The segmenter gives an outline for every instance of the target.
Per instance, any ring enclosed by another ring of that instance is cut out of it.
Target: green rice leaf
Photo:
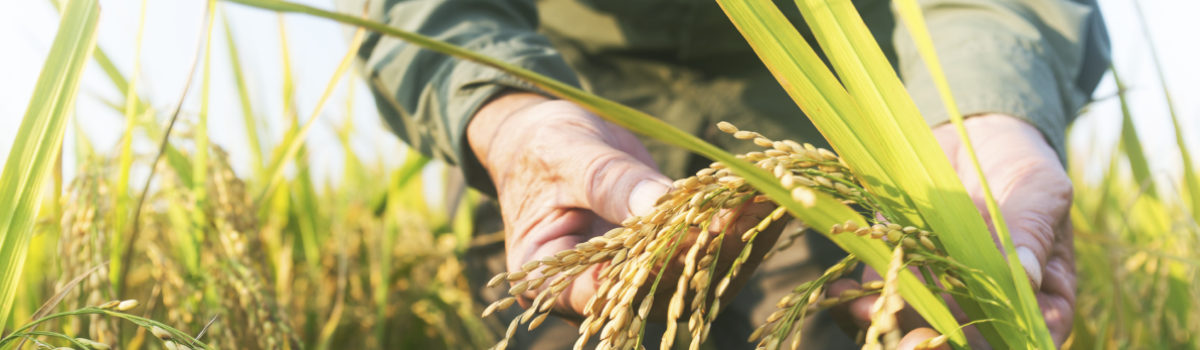
[[[0,330],[4,328],[13,304],[35,219],[47,177],[60,151],[66,124],[73,108],[83,70],[96,42],[95,30],[99,14],[99,6],[97,0],[71,0],[66,6],[53,44],[48,54],[24,117],[0,176],[0,217]]]
[[[321,225],[322,214],[317,205],[318,201],[308,164],[308,158],[306,150],[302,149],[296,157],[297,173],[294,179],[289,181],[292,203],[291,209],[295,211],[295,219],[298,229],[305,260],[311,273],[319,272],[321,257],[319,251],[323,241],[317,235],[328,232],[327,228]]]
[[[1110,67],[1110,71],[1118,88],[1118,92],[1122,113],[1122,128],[1120,138],[1121,151],[1125,153],[1135,180],[1137,188],[1143,188],[1145,195],[1157,198],[1157,190],[1150,172],[1148,162],[1135,126],[1132,121],[1130,104],[1126,95],[1127,88],[1114,66]]]
[[[133,66],[129,83],[126,87],[125,94],[126,99],[123,112],[126,120],[126,126],[120,143],[119,166],[119,174],[115,186],[115,213],[113,231],[114,233],[109,240],[109,249],[111,268],[115,271],[121,271],[121,261],[123,234],[126,230],[127,221],[130,217],[128,208],[130,199],[129,188],[129,179],[133,161],[132,147],[134,130],[139,118],[138,111],[139,104],[136,85],[139,69],[142,38],[144,30],[146,6],[147,2],[142,0],[138,28],[136,33]],[[121,286],[121,274],[109,274],[112,285]]]
[[[1028,278],[1015,250],[1014,244],[999,206],[993,195],[963,123],[963,117],[959,111],[940,63],[930,35],[919,6],[914,0],[897,0],[896,6],[918,48],[919,53],[929,69],[946,109],[960,136],[978,176],[985,198],[986,205],[1001,243],[1005,250],[1009,273],[1012,281],[1021,281],[1013,285],[1016,293],[1006,290],[996,297],[1014,296],[1019,307],[1017,314],[1025,319],[1017,324],[1026,326],[1022,333],[1013,334],[1011,327],[1003,323],[997,323],[993,325],[1003,336],[1003,340],[1008,342],[1011,348],[1021,347],[1023,340],[1029,340],[1040,348],[1049,349],[1054,348],[1054,343],[1040,311],[1032,286],[1023,282]],[[999,318],[1009,313],[1004,310],[986,310],[989,316]],[[967,265],[987,267],[991,265],[972,265],[972,259],[962,259]],[[977,234],[976,238],[986,238],[990,244],[990,234],[985,237]],[[1001,339],[989,339],[992,343],[996,343]],[[985,270],[985,272],[1000,272],[997,270]],[[1027,334],[1033,339],[1026,339]]]
[[[1150,34],[1148,24],[1139,1],[1133,1],[1145,36],[1144,42],[1148,45],[1150,54],[1153,59],[1173,125],[1177,146],[1180,152],[1183,169],[1184,184],[1186,190],[1183,194],[1186,203],[1190,206],[1192,219],[1200,219],[1200,197],[1200,180],[1197,176],[1192,159],[1184,138],[1170,90],[1167,84],[1166,77],[1153,40]]]
[[[821,41],[830,60],[847,83],[845,89],[782,13],[769,1],[718,1],[784,88],[843,157],[872,193],[898,212],[889,214],[922,227],[926,220],[922,215],[934,205],[932,182],[921,163],[943,162],[942,176],[947,170],[954,184],[958,182],[927,127],[916,113],[893,114],[893,110],[907,107],[903,102],[911,103],[887,62],[848,1],[830,5],[815,1],[798,3],[814,33]],[[915,285],[902,285],[901,293],[939,331],[950,335],[952,344],[965,347],[966,340],[954,318],[947,312],[940,300]],[[930,225],[936,231],[952,232],[936,225],[931,220]],[[920,301],[926,298],[933,299],[922,309]],[[875,86],[891,82],[884,80],[889,77],[896,81],[889,86]],[[830,9],[842,6],[841,13],[833,14]],[[871,265],[881,272],[887,264]],[[856,22],[862,31],[851,31]],[[923,209],[919,213],[904,208]],[[838,24],[839,20],[858,21]],[[857,255],[863,255],[844,247]]]
[[[318,100],[310,117],[303,126],[290,135],[280,146],[281,153],[276,155],[266,173],[267,184],[257,198],[256,203],[269,196],[282,180],[284,167],[290,160],[294,158],[304,143],[305,137],[317,120],[321,111],[343,76],[350,67],[361,44],[365,32],[361,27],[355,35],[346,54],[334,73],[321,96]],[[285,97],[290,95],[291,91],[286,87],[290,85],[290,78],[285,78]]]
[[[203,64],[201,74],[200,109],[197,122],[194,126],[193,135],[195,146],[195,153],[192,157],[192,195],[197,207],[202,207],[207,199],[207,186],[209,143],[209,139],[207,131],[208,125],[209,101],[211,77],[211,69],[212,33],[216,15],[215,8],[216,0],[209,0],[207,7],[206,31]],[[205,219],[202,211],[192,211],[193,219],[197,227],[205,227]]]
[[[258,135],[258,126],[259,120],[254,112],[249,92],[240,61],[239,52],[236,44],[227,18],[223,17],[223,22],[229,58],[237,88],[247,140],[250,148],[251,168],[256,180],[261,182],[264,175],[262,147]]]

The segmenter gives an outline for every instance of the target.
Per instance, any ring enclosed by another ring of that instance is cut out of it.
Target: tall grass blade
[[[727,14],[790,95],[855,171],[865,179],[864,184],[892,208],[917,208],[922,212],[904,211],[889,214],[921,227],[928,220],[931,227],[938,232],[965,232],[955,228],[952,216],[928,215],[932,208],[942,209],[947,198],[937,195],[932,184],[959,183],[929,131],[919,118],[887,62],[849,2],[841,3],[841,13],[833,14],[839,5],[811,1],[798,3],[814,33],[824,46],[827,55],[847,85],[843,87],[782,13],[770,1],[719,1]],[[928,310],[917,309],[940,331],[949,334],[957,347],[967,343],[953,317],[939,311],[945,307],[939,303]],[[910,291],[904,297],[911,299],[920,292]],[[942,166],[929,171],[923,167],[930,164]],[[933,175],[939,175],[938,181],[930,180]],[[986,232],[980,217],[978,224]],[[855,23],[838,23],[839,19]],[[977,212],[967,214],[979,217]]]
[[[127,94],[130,88],[129,83],[108,57],[108,55],[97,44],[92,54],[95,60],[101,67],[110,80],[123,96]],[[63,4],[61,0],[48,0],[61,14]],[[141,108],[147,107],[140,102],[135,103]],[[139,98],[135,95],[134,99]]]
[[[334,73],[321,96],[318,100],[310,117],[303,126],[281,144],[279,150],[283,151],[276,155],[267,171],[266,185],[255,201],[257,203],[268,197],[283,179],[283,170],[288,161],[294,158],[304,143],[305,137],[317,120],[325,104],[337,86],[343,76],[352,64],[365,32],[361,27],[355,34],[350,44],[349,49]],[[285,89],[285,94],[290,94],[289,90]]]
[[[279,29],[281,53],[281,68],[283,73],[282,92],[284,105],[283,116],[295,125],[298,115],[295,107],[294,92],[294,81],[292,73],[290,54],[289,43],[285,21],[282,12],[277,17],[277,21]]]
[[[1148,162],[1131,116],[1131,108],[1127,95],[1128,90],[1115,67],[1110,67],[1110,71],[1118,88],[1118,94],[1121,106],[1122,116],[1122,128],[1120,138],[1121,149],[1125,154],[1138,187],[1145,187],[1145,194],[1152,197],[1157,198],[1158,194],[1154,181],[1150,172]]]
[[[206,9],[208,15],[206,21],[204,54],[201,74],[200,97],[200,108],[197,122],[194,126],[193,137],[195,148],[192,158],[192,194],[196,207],[203,207],[207,199],[207,186],[209,149],[208,124],[211,77],[212,45],[213,30],[216,14],[215,10],[216,0],[209,0]],[[199,231],[206,227],[204,213],[200,211],[192,211],[192,219]]]
[[[95,155],[94,147],[79,122],[78,116],[76,114],[74,124],[74,134],[75,146],[76,166],[83,163]]]
[[[1184,183],[1186,190],[1183,195],[1187,204],[1190,206],[1192,218],[1200,218],[1200,180],[1195,171],[1193,161],[1184,139],[1178,115],[1166,79],[1162,64],[1149,29],[1149,25],[1143,12],[1140,1],[1135,0],[1133,2],[1143,30],[1145,41],[1155,65],[1172,122],[1178,149],[1179,149],[1184,170]]]
[[[223,23],[229,57],[238,93],[247,140],[250,147],[251,167],[255,179],[262,182],[264,174],[262,145],[259,140],[258,129],[258,119],[255,115],[246,81],[240,61],[239,52],[226,15],[223,19]]]
[[[126,127],[120,142],[119,171],[115,186],[115,212],[113,232],[120,233],[126,232],[125,227],[129,218],[128,209],[130,199],[129,188],[129,179],[133,160],[132,147],[134,130],[138,120],[138,111],[137,82],[139,70],[142,39],[144,30],[147,0],[141,2],[138,26],[135,38],[135,46],[133,64],[125,95],[124,116],[126,120]],[[122,234],[113,234],[109,241],[109,258],[113,263],[112,269],[116,271],[120,270],[122,239]],[[121,285],[121,274],[109,274],[112,285]]]
[[[970,158],[980,182],[985,198],[987,208],[992,219],[993,225],[1005,250],[1010,274],[1013,281],[1017,281],[1016,286],[1017,303],[1024,309],[1023,324],[1027,325],[1026,331],[1031,331],[1032,339],[1041,348],[1050,349],[1054,347],[1054,342],[1042,317],[1032,286],[1021,282],[1028,278],[1015,250],[1007,225],[991,190],[963,123],[963,117],[958,108],[947,80],[919,6],[915,0],[897,0],[896,7],[917,47],[918,51],[932,76],[948,114],[956,129]],[[1004,340],[1008,340],[1013,348],[1020,345],[1011,343],[1021,337],[1010,338],[1007,334]]]
[[[304,253],[304,259],[308,265],[309,273],[316,273],[320,271],[320,265],[321,257],[319,252],[322,240],[317,235],[328,231],[321,224],[322,213],[318,210],[316,195],[308,165],[308,156],[303,148],[296,156],[297,173],[294,179],[289,182],[292,202],[291,208],[295,214],[295,219],[301,240],[301,247]]]
[[[0,177],[0,220],[0,329],[4,329],[10,313],[25,259],[32,229],[47,177],[61,149],[66,123],[73,108],[83,70],[96,42],[95,30],[99,13],[99,3],[94,0],[71,0],[65,8],[55,40],[48,55]]]
[[[405,188],[415,179],[419,178],[419,174],[432,159],[410,149],[406,154],[405,162],[400,168],[395,171],[391,186],[398,188]],[[374,210],[375,216],[381,216],[387,210],[389,203],[390,191],[384,191],[381,195],[373,200],[371,206]]]

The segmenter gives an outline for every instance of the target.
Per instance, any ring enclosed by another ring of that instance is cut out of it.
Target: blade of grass
[[[1148,162],[1131,116],[1131,110],[1127,96],[1127,88],[1114,66],[1110,66],[1110,71],[1118,88],[1118,94],[1121,106],[1122,115],[1121,146],[1123,152],[1125,153],[1135,180],[1139,184],[1149,184],[1145,191],[1147,195],[1157,199],[1158,195],[1154,181],[1150,172]]]
[[[343,58],[316,104],[308,121],[280,146],[281,153],[276,155],[267,171],[266,184],[263,190],[257,197],[255,203],[260,203],[264,198],[268,198],[282,180],[284,167],[290,160],[294,158],[304,143],[305,137],[317,120],[325,104],[352,63],[364,36],[365,30],[361,27],[354,35],[347,53]],[[287,84],[285,82],[285,97],[290,95],[290,89],[286,88]]]
[[[71,0],[65,8],[57,33],[35,87],[29,104],[0,177],[0,220],[0,329],[4,329],[10,313],[26,255],[31,232],[47,177],[60,150],[68,118],[73,108],[83,70],[96,42],[96,26],[99,14],[99,6],[97,0]]]
[[[862,106],[845,90],[812,49],[777,8],[770,1],[719,1],[727,14],[786,90],[854,170],[864,178],[866,186],[892,208],[929,208],[929,182],[910,174],[923,174],[923,169],[913,167],[921,164],[902,136],[914,131],[900,129],[887,113],[892,101],[879,101],[888,96],[875,96],[875,105]],[[870,98],[873,76],[861,66],[868,65],[885,71],[874,75],[893,74],[882,53],[878,53],[876,62],[864,63],[855,57],[853,49],[843,36],[840,42],[842,52],[833,52],[827,47],[827,56],[835,65],[844,67],[841,78],[867,80],[862,84],[855,84],[856,92],[864,99]],[[939,312],[945,307],[938,298],[937,305],[921,313],[940,331],[949,333],[955,346],[965,346],[966,341],[952,316]],[[838,35],[837,23],[829,23],[818,27],[814,18],[808,21],[819,39],[823,34]],[[895,215],[915,225],[921,225],[924,221],[918,212],[899,210]],[[816,17],[816,4],[800,3],[801,8],[809,12],[808,16]],[[957,232],[938,225],[931,221],[933,229],[945,232]],[[935,156],[944,161],[944,156],[934,143]],[[832,46],[837,38],[825,37],[825,42]],[[863,27],[864,35],[859,41],[872,40]],[[917,292],[903,293],[906,299],[912,299]],[[874,114],[859,112],[872,106]],[[877,130],[885,126],[893,126],[889,131]],[[846,67],[859,64],[858,71]],[[924,122],[918,121],[916,125],[924,129]],[[822,20],[831,20],[828,12]],[[924,200],[922,204],[913,201],[918,198]],[[890,91],[905,91],[901,87]]]
[[[1184,182],[1187,190],[1184,194],[1186,201],[1191,207],[1191,216],[1200,220],[1200,197],[1200,180],[1197,176],[1194,165],[1185,141],[1172,97],[1166,81],[1166,77],[1152,37],[1150,33],[1149,25],[1141,7],[1141,1],[1134,0],[1134,5],[1145,36],[1144,41],[1148,47],[1160,81],[1168,110],[1171,118],[1178,149],[1179,149],[1184,170]]]
[[[145,23],[145,17],[147,1],[142,0],[139,15],[138,25],[135,38],[134,58],[129,80],[125,92],[126,99],[123,112],[126,120],[126,126],[120,143],[119,166],[119,174],[115,185],[116,191],[114,195],[115,201],[115,211],[113,232],[124,233],[129,216],[127,215],[130,197],[129,192],[129,179],[133,160],[132,147],[134,130],[138,119],[137,79],[140,67],[140,55]],[[112,269],[116,271],[120,270],[122,238],[121,234],[113,234],[109,241],[109,247],[110,261],[114,262]],[[114,285],[121,285],[121,274],[109,274],[110,282]]]
[[[321,223],[321,213],[318,209],[316,195],[309,169],[308,158],[306,150],[302,149],[296,156],[297,173],[294,179],[288,182],[289,188],[292,194],[291,198],[293,202],[291,209],[295,211],[301,246],[308,269],[308,274],[316,274],[320,272],[320,247],[323,239],[318,238],[319,233],[328,231]]]
[[[949,208],[971,208],[962,205],[963,198],[954,194],[965,193],[961,188],[937,186],[951,180],[957,184],[957,177],[944,161],[944,156],[919,117],[919,113],[869,31],[849,1],[801,0],[797,4],[859,109],[862,115],[845,113],[855,108],[840,106],[841,116],[859,136],[868,152],[863,157],[878,157],[890,174],[890,180],[883,185],[899,185],[901,192],[889,194],[875,183],[874,192],[901,197],[898,201],[912,203],[924,217],[909,215],[903,218],[919,225],[924,221],[937,232],[969,232],[982,226],[982,218],[973,212],[942,215]],[[975,305],[971,298],[955,297],[973,319],[996,318],[1007,316],[1006,309],[997,305]],[[995,328],[1005,326],[1000,323],[982,323],[978,328],[997,345],[1003,339]],[[973,293],[987,299],[999,299],[981,285],[969,286]],[[838,151],[844,154],[845,142],[834,136],[827,136]],[[820,129],[822,122],[830,124],[829,117],[816,113],[811,117]],[[952,254],[957,249],[955,240],[942,237],[943,243]],[[968,243],[967,249],[977,247],[984,237],[976,237]],[[836,88],[837,84],[826,76],[825,90]],[[1005,330],[1009,337],[1020,337],[1020,331],[1010,328]],[[971,221],[945,220],[949,217],[967,218]],[[873,169],[862,169],[859,173],[874,174]],[[992,311],[986,314],[974,314],[979,310]],[[817,67],[809,54],[810,67]]]
[[[1015,286],[1017,303],[1022,307],[1024,313],[1018,312],[1024,319],[1025,330],[1037,346],[1044,349],[1054,349],[1054,342],[1046,325],[1031,285],[1022,282],[1029,279],[1019,259],[1005,221],[988,183],[963,123],[963,117],[959,111],[948,82],[943,71],[920,7],[914,0],[897,0],[896,6],[918,48],[919,53],[931,74],[949,116],[963,142],[982,187],[988,211],[1005,252],[1012,281],[1017,281]],[[1007,334],[1005,338],[1013,348],[1019,346],[1013,341],[1019,341],[1022,337],[1010,338]]]
[[[383,24],[293,3],[273,0],[226,0],[245,5],[278,11],[304,13],[362,27],[390,36],[397,37],[428,49],[493,67],[530,82],[539,88],[557,97],[575,102],[608,120],[629,130],[654,137],[729,165],[749,183],[771,197],[778,204],[788,208],[791,213],[814,227],[828,227],[851,220],[863,226],[867,222],[853,210],[827,195],[817,192],[810,201],[803,204],[793,199],[771,174],[736,158],[726,152],[670,125],[631,108],[621,105],[519,67],[452,45],[413,33],[397,29]],[[965,340],[945,305],[908,271],[904,271],[900,278],[902,292],[911,305],[933,322],[936,328],[950,334],[955,344],[965,344]],[[886,267],[890,258],[890,251],[883,243],[850,235],[832,236],[834,241],[872,266],[882,270]]]
[[[216,0],[209,0],[206,9],[208,15],[206,21],[204,54],[202,66],[200,93],[200,110],[192,135],[195,146],[195,152],[192,156],[192,197],[196,208],[203,208],[207,199],[207,185],[209,146],[209,138],[207,132],[210,94],[212,50],[212,36],[215,19],[217,13],[215,12]],[[193,210],[191,214],[199,238],[203,236],[204,229],[207,219],[202,210]]]
[[[104,50],[98,44],[93,50],[92,56],[121,94],[122,96],[127,95],[130,88],[128,81],[120,72],[108,57]],[[141,110],[149,107],[138,100],[138,96],[134,96],[135,102],[139,109],[139,114]],[[48,0],[54,6],[57,11],[61,12],[62,3],[56,0]]]
[[[258,134],[258,119],[255,114],[240,61],[239,52],[232,33],[227,16],[222,20],[224,28],[229,57],[241,106],[244,125],[248,143],[250,147],[251,167],[255,179],[261,183],[264,175],[262,146]]]
[[[94,148],[91,143],[79,122],[78,115],[76,114],[74,123],[75,152],[76,162],[76,166],[93,157],[95,153]]]
[[[191,87],[203,48],[206,43],[205,39],[210,31],[206,31],[202,28],[199,32],[200,37],[196,52],[193,56],[193,60],[189,66],[189,72],[180,96],[160,138],[158,152],[150,166],[149,173],[140,193],[138,202],[134,209],[134,214],[130,226],[130,232],[121,257],[120,269],[115,271],[119,271],[121,281],[125,282],[129,271],[129,263],[133,256],[134,245],[140,233],[139,222],[141,215],[149,190],[150,185],[155,177],[158,162],[166,155],[169,162],[186,184],[191,178],[187,160],[169,144],[170,137],[181,111],[185,99]],[[116,286],[116,294],[120,295],[125,288],[124,283]],[[147,128],[152,138],[157,128]],[[212,12],[207,12],[203,16],[212,16]]]
[[[294,95],[294,82],[292,74],[290,55],[289,42],[284,18],[281,12],[277,17],[280,37],[281,55],[281,68],[283,72],[283,79],[282,86],[283,92],[284,111],[283,116],[289,119],[286,121],[296,124],[298,116],[295,106]]]
[[[405,162],[395,173],[392,186],[399,188],[405,188],[412,180],[417,178],[420,172],[432,159],[410,149],[406,155]],[[387,209],[389,201],[390,191],[385,191],[372,201],[371,208],[374,208],[374,212],[376,216],[381,216]]]
[[[338,139],[343,148],[343,155],[344,159],[343,168],[343,180],[341,183],[340,189],[344,192],[351,190],[351,186],[358,184],[364,184],[368,182],[367,175],[367,169],[362,161],[352,149],[351,139],[355,132],[354,121],[355,87],[358,80],[355,71],[351,69],[348,79],[344,114],[345,116],[342,125],[334,127]]]
[[[94,267],[81,274],[65,284],[40,307],[28,318],[26,322],[31,322],[44,317],[52,313],[53,311],[66,296],[81,282],[91,274],[107,264],[105,263]],[[23,340],[16,345],[16,349],[20,349],[24,344],[26,340]],[[38,326],[34,326],[29,330],[36,330]]]

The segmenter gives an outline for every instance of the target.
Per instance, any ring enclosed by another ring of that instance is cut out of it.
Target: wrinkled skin
[[[557,253],[605,233],[627,218],[648,213],[658,199],[670,189],[671,180],[659,173],[652,158],[645,148],[629,131],[603,120],[570,102],[550,100],[537,94],[512,93],[501,96],[485,105],[468,126],[467,138],[473,151],[487,170],[497,189],[506,235],[507,266],[510,272],[520,271],[524,263]],[[559,298],[554,312],[571,322],[582,320],[586,303],[599,287],[598,274],[605,262],[585,271]],[[683,256],[700,230],[693,226],[690,238],[679,247],[679,258],[669,267],[656,293],[651,320],[663,320],[678,276],[681,272]],[[770,214],[774,207],[768,203],[743,205],[738,212],[726,210],[710,228],[713,238],[730,218],[734,220],[733,232],[744,232]],[[774,243],[782,229],[783,222],[777,222],[760,236],[751,257],[743,268],[751,272]],[[728,235],[717,260],[719,277],[725,273],[743,246],[739,235]],[[743,273],[731,283],[723,301],[726,305],[752,274]],[[531,290],[519,298],[522,305],[528,306],[536,292]],[[647,294],[651,283],[647,281],[640,293]],[[650,281],[658,274],[651,274]]]
[[[648,152],[632,134],[573,104],[526,93],[511,93],[487,103],[469,124],[467,136],[471,147],[496,185],[506,230],[507,266],[513,272],[526,262],[564,250],[603,233],[629,217],[650,212],[656,199],[669,190],[671,181],[658,172]],[[1038,292],[1038,301],[1056,343],[1061,344],[1071,330],[1074,303],[1075,278],[1073,248],[1068,218],[1073,186],[1052,149],[1033,126],[1007,115],[983,115],[970,118],[965,123],[989,182],[1005,216],[1020,258]],[[986,220],[990,223],[978,178],[952,124],[936,127],[933,132]],[[584,273],[559,299],[554,311],[568,320],[581,320],[584,306],[598,286],[597,274],[603,263]],[[833,309],[839,323],[850,333],[869,325],[869,308],[875,297],[865,297]],[[773,208],[767,204],[745,205],[738,216],[726,211],[709,230],[719,231],[725,219],[734,219],[734,232],[743,232],[768,215]],[[900,349],[910,349],[920,342],[938,335],[909,308],[899,316],[906,333]],[[652,320],[661,320],[680,269],[678,260],[667,271],[657,295]],[[780,232],[781,222],[763,233],[745,269],[754,269]],[[726,240],[718,265],[728,267],[743,243],[733,235]],[[841,280],[829,289],[832,294],[860,286],[857,281]],[[973,327],[967,330],[974,348],[988,347]],[[728,299],[745,283],[749,274],[743,274],[731,284]],[[527,292],[520,302],[525,306],[536,292]],[[877,274],[869,270],[864,280],[880,279]],[[952,307],[960,320],[966,318],[959,309]],[[679,249],[686,252],[689,241]]]
[[[1020,259],[1037,293],[1038,303],[1056,344],[1060,346],[1070,333],[1072,325],[1076,282],[1072,233],[1069,218],[1072,195],[1072,184],[1056,154],[1035,127],[1011,116],[990,114],[966,118],[965,125],[993,194],[999,203]],[[953,124],[944,124],[932,130],[971,197],[989,225],[993,222],[987,211],[981,184],[964,146]],[[833,312],[842,328],[851,334],[870,325],[870,307],[877,297],[871,295],[834,308]],[[909,306],[898,316],[902,329],[907,331],[899,349],[911,349],[921,341],[938,335]],[[966,330],[972,349],[990,349],[973,326]],[[831,295],[839,295],[841,291],[860,287],[858,282],[845,279],[836,282],[830,289]],[[966,315],[953,303],[953,299],[946,297],[960,323],[966,322]],[[864,281],[881,280],[878,273],[869,269],[863,276]]]

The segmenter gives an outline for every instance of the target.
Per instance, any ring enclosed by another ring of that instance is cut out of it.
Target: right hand
[[[496,186],[505,227],[506,261],[509,272],[520,271],[524,263],[568,249],[593,237],[603,234],[628,218],[650,212],[658,198],[670,190],[672,182],[658,171],[649,153],[635,136],[621,127],[605,121],[571,102],[552,100],[533,93],[510,93],[496,98],[480,109],[468,126],[467,137],[471,147]],[[602,263],[585,272],[558,298],[554,311],[568,319],[583,320],[585,305],[599,287],[598,270],[607,263]],[[768,202],[743,207],[734,229],[743,232],[767,216],[773,208]],[[765,244],[756,244],[752,257],[743,268],[752,271],[776,239],[783,225],[782,219],[759,237]],[[674,286],[674,278],[683,268],[673,268],[664,277],[657,294],[654,314],[663,315]],[[724,242],[718,262],[727,268],[736,257],[742,245],[739,235],[729,235]],[[726,297],[732,297],[751,273],[742,273],[731,285]],[[520,302],[527,307],[534,292],[527,292]],[[641,289],[648,291],[649,283]],[[699,233],[694,226],[691,233]]]

